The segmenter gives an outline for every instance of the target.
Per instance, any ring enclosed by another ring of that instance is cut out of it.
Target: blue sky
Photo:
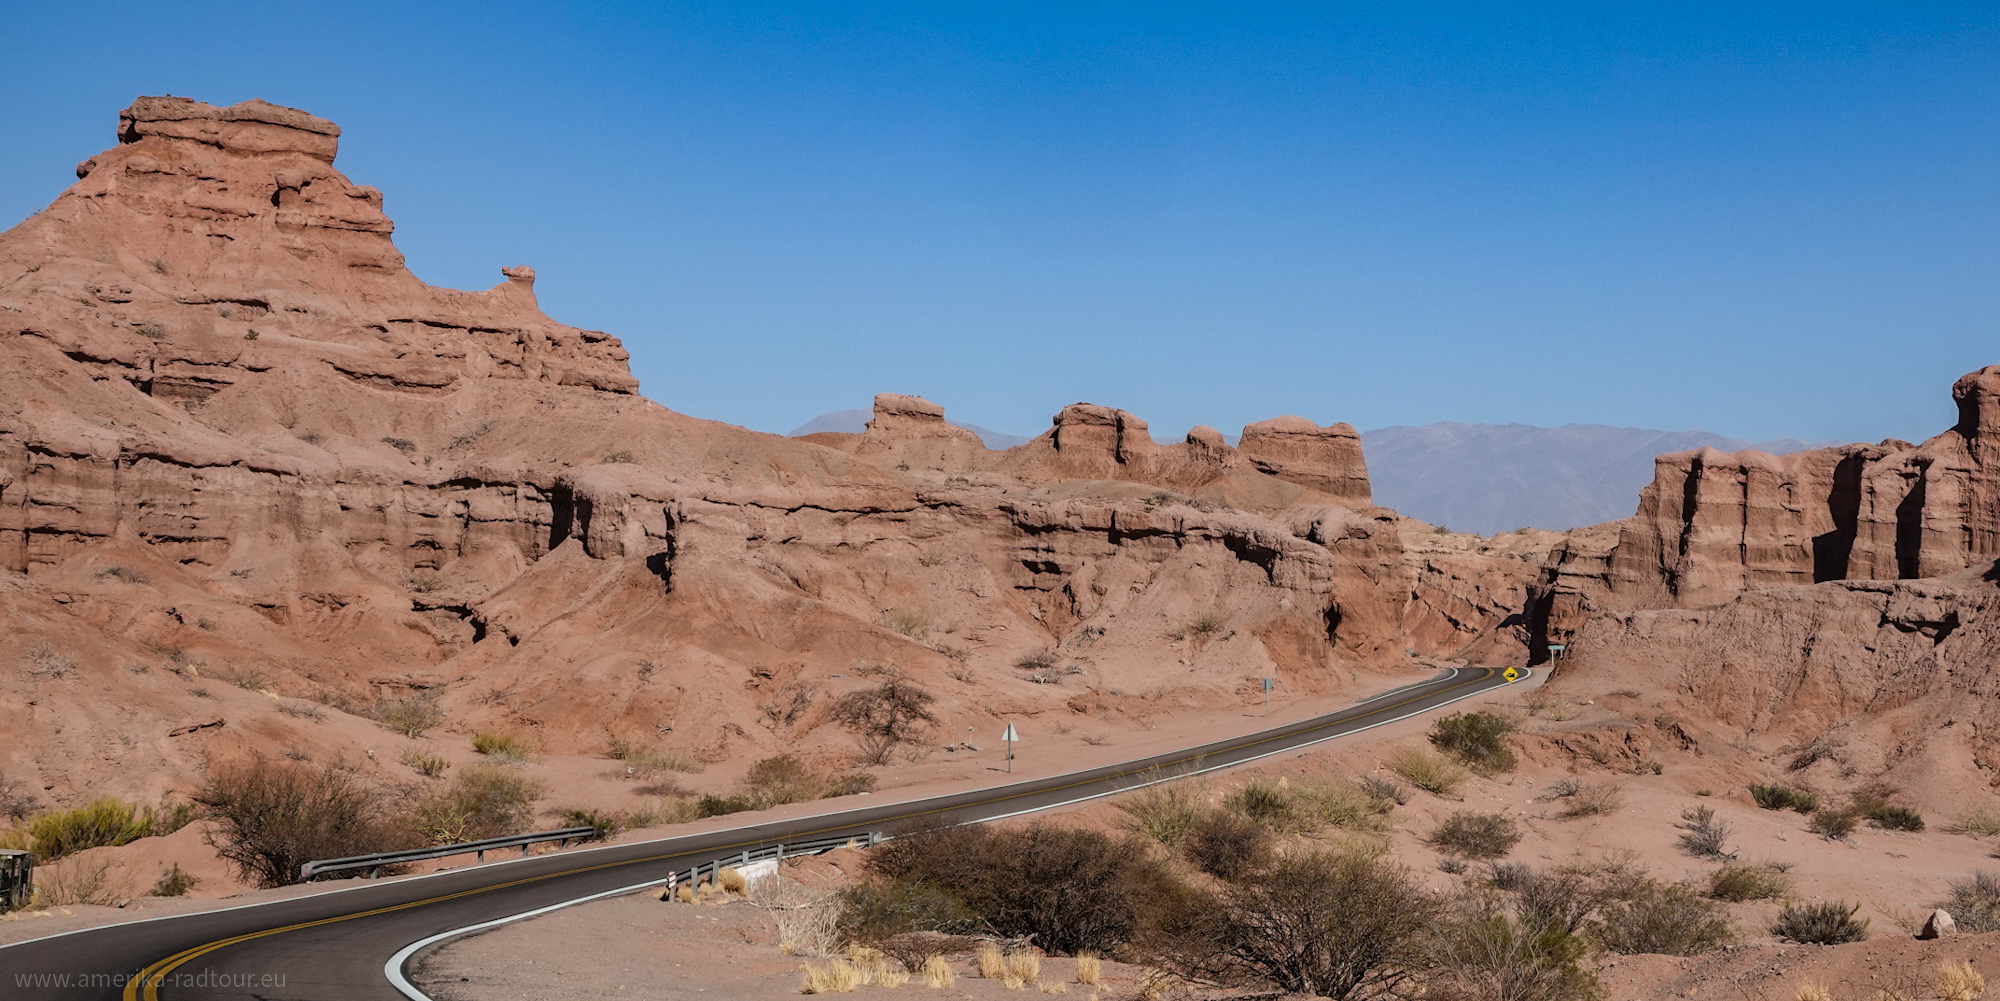
[[[646,394],[680,411],[779,432],[884,390],[925,394],[964,422],[1034,434],[1061,405],[1084,399],[1138,412],[1162,435],[1291,413],[1366,427],[1439,421],[1620,424],[1767,438],[1920,439],[1951,424],[1950,380],[2000,356],[2000,15],[1988,4],[1637,5],[1197,4],[512,5],[11,5],[0,40],[0,226],[28,216],[73,181],[72,165],[112,143],[116,112],[138,94],[174,93],[223,104],[258,96],[334,119],[345,129],[338,167],[381,189],[412,269],[435,285],[489,287],[503,264],[533,264],[545,312],[625,339]]]

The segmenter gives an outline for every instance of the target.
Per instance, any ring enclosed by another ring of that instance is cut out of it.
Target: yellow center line
[[[243,934],[187,949],[145,967],[139,976],[125,985],[123,1001],[159,1001],[159,991],[166,978],[182,965],[216,950],[271,935],[404,910],[506,888],[605,869],[654,862],[690,854],[715,852],[773,841],[769,836],[727,844],[582,867],[460,891],[408,902]],[[948,810],[961,810],[1081,786],[1199,760],[1204,754],[1190,754],[1170,761],[1084,779],[1053,787],[1031,789],[950,806],[941,806],[882,818],[874,824],[887,824],[931,815]],[[1495,670],[1483,667],[1484,676],[1345,718],[1333,719],[1314,727],[1287,733],[1277,733],[1229,747],[1228,751],[1256,747],[1274,740],[1290,738],[1366,718],[1491,678]],[[851,822],[791,834],[786,837],[804,838],[854,826]]]

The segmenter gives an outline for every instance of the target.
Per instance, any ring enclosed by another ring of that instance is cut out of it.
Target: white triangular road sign
[[[1012,723],[1008,723],[1001,739],[1007,742],[1016,742],[1020,739]]]

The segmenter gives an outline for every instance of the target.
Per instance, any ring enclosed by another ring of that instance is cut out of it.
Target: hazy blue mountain
[[[1519,424],[1497,425],[1439,423],[1420,426],[1397,426],[1362,432],[1362,442],[1375,502],[1424,521],[1487,536],[1525,526],[1559,530],[1627,517],[1636,511],[1639,491],[1652,480],[1655,455],[1706,447],[1727,451],[1754,448],[1778,454],[1837,444],[1784,439],[1753,443],[1702,431],[1679,432],[1573,424],[1550,428]]]
[[[789,433],[793,437],[822,432],[862,433],[872,416],[871,409],[853,409],[822,414]],[[988,449],[1003,450],[1031,441],[1031,437],[1003,433],[956,421],[947,421],[955,426],[969,430],[977,434]]]

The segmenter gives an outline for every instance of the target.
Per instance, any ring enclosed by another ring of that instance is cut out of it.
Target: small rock
[[[1922,940],[1932,940],[1956,933],[1955,922],[1947,912],[1941,909],[1934,909],[1915,938]]]

